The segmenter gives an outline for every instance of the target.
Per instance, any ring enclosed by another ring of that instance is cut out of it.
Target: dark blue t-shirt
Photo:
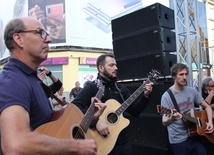
[[[25,64],[18,60],[13,58],[10,58],[8,62],[4,67],[1,73],[0,74],[0,112],[1,112],[6,108],[12,105],[19,105],[23,107],[28,111],[30,119],[30,125],[32,129],[34,129],[43,124],[49,121],[50,117],[52,113],[52,109],[49,101],[42,87],[40,82],[37,77],[37,72],[33,70]]]

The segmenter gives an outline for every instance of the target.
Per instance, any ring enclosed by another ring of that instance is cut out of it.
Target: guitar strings
[[[82,133],[80,129],[78,127],[78,129],[74,137],[76,139],[83,139],[85,137],[80,133]]]

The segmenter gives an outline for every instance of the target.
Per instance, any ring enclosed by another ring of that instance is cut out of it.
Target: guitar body
[[[106,101],[107,106],[103,113],[100,117],[100,120],[106,123],[108,126],[110,133],[109,135],[105,137],[99,134],[97,130],[91,130],[91,133],[96,141],[99,145],[98,150],[98,155],[105,155],[109,153],[113,148],[119,135],[121,131],[129,125],[130,121],[127,119],[122,116],[124,115],[120,115],[118,116],[115,112],[121,105],[120,103],[113,99],[110,99]]]
[[[203,111],[194,111],[195,118],[199,118],[201,123],[200,123],[196,125],[197,127],[197,133],[202,136],[205,136],[207,139],[213,143],[214,143],[214,132],[210,133],[206,133],[205,131],[206,127],[206,122],[208,122],[207,115],[205,110],[201,110]]]
[[[56,120],[42,125],[35,129],[35,131],[45,134],[49,136],[58,138],[67,139],[91,139],[93,138],[89,130],[85,133],[80,126],[80,124],[84,117],[83,113],[82,113],[76,105],[72,104],[68,104],[65,109],[63,113],[60,118]]]
[[[63,115],[65,108],[66,107],[62,107],[62,109],[54,111],[51,116],[50,120],[51,121],[49,122],[54,121],[58,119]]]

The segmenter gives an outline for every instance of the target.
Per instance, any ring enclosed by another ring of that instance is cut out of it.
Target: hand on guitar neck
[[[96,119],[100,117],[105,109],[107,105],[102,103],[101,102],[97,97],[94,97],[90,100],[92,100],[92,102],[97,109],[96,110],[95,114],[94,115],[94,119]]]
[[[169,125],[173,122],[181,119],[182,118],[182,114],[179,113],[179,111],[178,113],[176,109],[169,109],[162,107],[161,108],[158,104],[157,109],[158,113],[165,114],[166,118],[167,116],[168,122],[167,120],[164,124],[163,122],[164,126],[168,126]]]

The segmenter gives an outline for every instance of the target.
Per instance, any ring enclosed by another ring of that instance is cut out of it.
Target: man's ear
[[[102,65],[98,65],[100,66],[98,67],[100,72],[103,72],[104,68]]]
[[[14,41],[18,46],[23,47],[23,39],[22,35],[21,35],[18,33],[14,33],[13,36]]]

